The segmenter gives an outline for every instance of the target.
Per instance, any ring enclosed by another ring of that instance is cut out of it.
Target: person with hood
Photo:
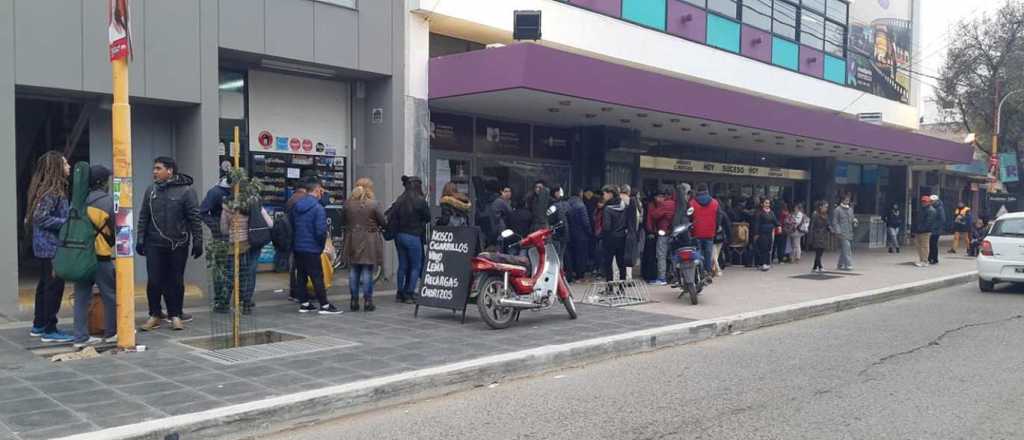
[[[809,232],[810,236],[808,241],[810,247],[815,253],[815,257],[811,272],[824,272],[823,265],[821,260],[824,250],[828,247],[831,234],[831,227],[828,202],[824,201],[819,201],[814,212],[810,215]]]
[[[904,222],[903,215],[897,203],[894,203],[889,211],[884,217],[887,230],[887,245],[889,253],[900,253],[900,247],[899,236]]]
[[[324,315],[337,315],[343,312],[329,302],[327,297],[321,256],[327,240],[327,228],[326,211],[319,201],[323,194],[323,188],[319,180],[312,178],[304,181],[306,193],[288,212],[293,231],[293,251],[298,272],[297,290],[300,313],[316,313]],[[307,282],[312,282],[319,306],[313,306],[310,301]]]
[[[488,236],[487,246],[493,246],[497,244],[501,233],[505,230],[510,228],[510,223],[513,212],[511,203],[512,195],[512,189],[508,186],[503,186],[497,196],[491,203],[488,209],[488,217],[491,224],[491,232]]]
[[[930,196],[923,196],[920,201],[921,205],[920,209],[915,217],[912,230],[919,260],[915,265],[918,267],[927,267],[930,262],[930,241],[931,233],[938,218],[938,214],[932,204]]]
[[[58,235],[61,228],[68,220],[70,210],[68,180],[71,170],[71,166],[60,152],[50,151],[39,157],[29,186],[24,224],[31,234],[33,256],[41,262],[40,275],[35,292],[34,317],[30,335],[34,337],[41,337],[43,342],[70,342],[74,337],[59,330],[57,326],[59,309],[62,302],[65,283],[63,279],[54,275],[53,260],[60,242]]]
[[[103,342],[116,342],[117,320],[115,268],[113,261],[114,255],[113,250],[115,242],[114,233],[115,229],[113,201],[109,189],[110,170],[103,165],[92,165],[90,169],[89,184],[89,192],[86,198],[86,215],[97,232],[94,245],[97,262],[94,280],[76,282],[74,288],[74,321],[75,335],[74,346],[78,348]],[[89,331],[89,312],[91,305],[94,285],[98,287],[104,310],[104,331],[103,338],[91,337]]]
[[[935,265],[939,263],[939,240],[942,233],[945,229],[947,219],[943,203],[938,195],[934,194],[930,196],[931,205],[934,209],[936,214],[935,220],[931,226],[931,233],[929,239],[929,264]]]
[[[640,222],[642,216],[640,205],[637,201],[637,197],[633,196],[629,185],[624,185],[619,187],[619,195],[621,203],[625,206],[626,236],[623,253],[624,263],[627,269],[625,279],[632,279],[632,272],[639,250]]]
[[[948,252],[952,254],[956,253],[962,241],[965,249],[969,246],[971,225],[972,225],[971,210],[961,200],[953,212],[953,240],[952,247]]]
[[[566,253],[570,238],[571,230],[571,226],[568,221],[568,203],[565,199],[564,194],[564,190],[559,186],[555,186],[551,189],[550,194],[552,205],[556,207],[556,211],[550,218],[556,222],[550,226],[554,227],[557,223],[563,226],[554,231],[551,238],[554,243],[563,268],[567,267],[566,262]]]
[[[526,199],[527,208],[531,215],[531,225],[529,229],[532,232],[548,227],[548,216],[547,211],[551,204],[550,191],[543,180],[539,180],[534,183],[533,193],[532,191]]]
[[[368,178],[359,178],[342,211],[346,233],[343,251],[350,266],[349,286],[351,299],[350,311],[360,311],[359,294],[363,292],[363,310],[370,313],[376,309],[373,302],[374,284],[374,274],[376,267],[383,263],[383,241],[380,234],[386,223],[373,191],[373,182]]]
[[[409,303],[413,301],[418,281],[422,274],[424,256],[423,252],[426,235],[426,225],[430,223],[431,217],[430,210],[425,198],[421,179],[416,176],[402,176],[402,183],[405,190],[396,200],[388,211],[386,217],[390,227],[394,228],[396,235],[394,239],[398,256],[398,266],[396,278],[397,289],[396,302]]]
[[[191,244],[191,255],[195,260],[203,255],[202,221],[199,214],[199,205],[195,191],[191,187],[193,180],[190,176],[178,172],[176,161],[168,157],[157,157],[152,168],[154,183],[145,190],[139,216],[135,252],[146,258],[147,280],[147,297],[149,309],[149,318],[140,329],[144,331],[159,329],[162,313],[160,300],[166,301],[168,319],[173,330],[184,330],[183,308],[184,294],[184,274]]]
[[[718,223],[720,207],[719,201],[710,196],[706,182],[697,185],[697,193],[690,201],[689,207],[694,210],[693,217],[693,238],[697,240],[698,248],[703,258],[704,269],[707,274],[713,274],[713,266],[712,261],[714,245],[714,239],[719,227]]]
[[[573,196],[567,201],[566,216],[569,232],[569,247],[567,251],[566,274],[570,282],[582,279],[586,276],[589,265],[589,260],[593,237],[593,231],[587,206],[580,196]]]
[[[284,213],[286,217],[290,217],[290,213],[297,203],[308,195],[306,188],[308,182],[317,180],[316,176],[308,176],[300,179],[298,184],[294,191],[285,204],[285,208]],[[289,295],[288,299],[294,302],[298,302],[298,270],[294,253],[294,247],[290,250],[290,274]]]
[[[667,285],[667,271],[669,247],[671,240],[672,226],[676,209],[676,202],[668,196],[665,191],[658,191],[655,195],[647,216],[647,231],[655,237],[655,262],[657,277],[653,284],[658,285]]]
[[[436,223],[437,226],[450,226],[454,227],[469,226],[469,216],[472,206],[467,196],[458,191],[457,183],[450,181],[444,185],[440,202],[441,214]]]
[[[226,174],[212,187],[208,190],[199,208],[200,217],[209,230],[214,242],[226,243],[228,238],[222,231],[220,222],[225,199],[230,197],[233,192]],[[214,274],[212,282],[214,291],[214,313],[227,313],[229,296],[226,271],[219,275]],[[206,254],[208,265],[228,260],[228,246],[214,246]]]
[[[475,178],[473,180],[478,194],[475,204],[473,224],[478,226],[481,236],[481,244],[485,247],[489,245],[489,237],[494,235],[493,229],[493,223],[491,219],[490,207],[494,200],[500,196],[497,180],[493,177]]]
[[[767,271],[771,269],[773,242],[776,230],[781,225],[771,208],[771,199],[765,197],[761,202],[761,207],[754,216],[752,231],[753,233],[753,240],[757,253],[754,263],[756,266],[760,266],[760,270]]]
[[[831,228],[833,232],[839,240],[840,246],[840,254],[837,266],[838,270],[848,271],[852,270],[853,262],[853,247],[854,231],[857,226],[857,221],[851,203],[850,196],[843,196],[841,204],[832,211]]]
[[[626,261],[625,256],[628,227],[626,212],[628,205],[620,197],[619,189],[612,185],[606,185],[602,190],[604,205],[601,211],[602,218],[600,235],[604,253],[603,267],[605,280],[610,282],[614,280],[613,263],[617,265],[619,270],[619,279],[624,280],[626,276]]]

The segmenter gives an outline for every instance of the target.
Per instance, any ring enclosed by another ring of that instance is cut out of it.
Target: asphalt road
[[[983,294],[972,284],[813,319],[558,372],[339,419],[278,435],[278,439],[863,439],[1024,439],[1024,348],[1020,339],[1024,332],[1024,289],[1001,289],[998,293]]]

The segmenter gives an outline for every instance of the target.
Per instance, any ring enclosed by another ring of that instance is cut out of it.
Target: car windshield
[[[989,236],[1001,236],[1024,237],[1024,218],[1019,219],[1015,218],[1015,219],[998,220],[993,226]]]

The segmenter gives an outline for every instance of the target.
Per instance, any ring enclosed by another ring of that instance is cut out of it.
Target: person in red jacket
[[[719,202],[709,195],[707,184],[702,183],[697,186],[697,195],[690,200],[690,205],[694,210],[692,222],[694,227],[693,236],[698,242],[698,246],[704,260],[703,263],[708,274],[712,273],[712,259],[714,244],[714,240],[718,227],[718,220]]]
[[[666,276],[668,256],[668,249],[670,241],[670,234],[676,208],[676,203],[663,191],[659,191],[654,197],[654,201],[649,209],[646,221],[646,227],[649,232],[656,235],[656,252],[657,278],[653,284],[658,285],[667,285]]]

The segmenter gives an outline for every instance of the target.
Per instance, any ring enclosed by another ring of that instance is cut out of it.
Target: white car
[[[988,234],[980,246],[977,262],[979,289],[984,292],[992,291],[996,283],[1004,282],[1017,283],[1024,283],[1024,212],[1018,212],[1005,214],[996,219],[991,226]]]

